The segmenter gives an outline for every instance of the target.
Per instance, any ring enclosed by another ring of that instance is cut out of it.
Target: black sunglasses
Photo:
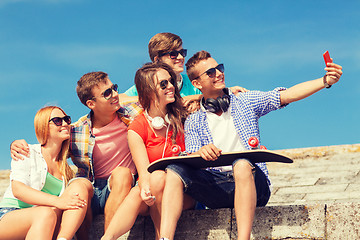
[[[193,78],[196,79],[200,77],[204,74],[206,74],[209,76],[207,77],[214,78],[216,75],[216,69],[220,71],[222,73],[224,73],[224,64],[220,64],[216,66],[216,67],[208,69],[208,70],[198,76],[199,77]]]
[[[49,122],[51,122],[51,121],[57,126],[62,126],[62,124],[63,120],[66,124],[70,125],[71,123],[71,117],[67,115],[61,118],[62,117],[55,117],[50,119]]]
[[[159,57],[161,57],[165,55],[169,54],[170,58],[172,59],[176,59],[180,53],[184,58],[187,56],[187,49],[182,49],[178,51],[176,50],[175,50],[168,52],[160,54],[159,53]]]
[[[161,89],[164,90],[166,89],[170,81],[170,83],[174,86],[175,83],[172,77],[170,80],[164,80],[160,81],[160,82],[159,84]]]
[[[113,91],[117,92],[118,90],[118,86],[117,84],[113,84],[110,88],[106,89],[101,95],[102,96],[107,100],[108,100],[113,97]],[[96,98],[97,97],[93,97],[92,99]]]

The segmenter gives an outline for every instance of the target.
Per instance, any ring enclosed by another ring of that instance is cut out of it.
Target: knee
[[[38,221],[47,226],[52,227],[50,226],[55,226],[56,223],[58,218],[58,214],[57,213],[53,208],[49,207],[38,207],[38,209],[35,217],[36,219],[36,221]]]
[[[164,171],[154,171],[150,176],[150,186],[152,194],[157,195],[162,193],[164,189],[165,186],[166,174]]]
[[[79,193],[83,198],[88,198],[88,197],[93,195],[93,186],[89,180],[84,178],[79,178],[77,179],[76,179],[69,184],[69,189],[73,192]]]
[[[235,181],[240,181],[253,180],[253,166],[250,165],[248,161],[244,160],[240,160],[238,161],[237,161],[233,168],[234,177]]]
[[[118,167],[114,169],[111,175],[110,182],[110,187],[112,191],[115,190],[121,190],[126,189],[130,190],[131,187],[133,182],[133,177],[130,169],[125,167]]]

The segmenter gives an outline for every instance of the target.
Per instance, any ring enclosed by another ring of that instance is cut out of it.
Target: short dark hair
[[[161,55],[161,54],[175,50],[181,47],[183,43],[181,38],[177,35],[172,33],[166,32],[162,33],[159,33],[153,36],[150,40],[148,46],[149,55],[152,62],[154,62],[154,58]]]
[[[104,72],[100,71],[96,72],[92,72],[84,74],[77,83],[77,85],[76,89],[78,97],[82,103],[86,106],[87,106],[86,102],[94,97],[93,94],[92,89],[96,86],[98,86],[101,82],[105,83],[108,78],[108,74]]]
[[[211,58],[211,54],[208,52],[203,50],[196,53],[187,61],[186,66],[187,75],[191,81],[198,77],[198,74],[200,74],[196,72],[194,68],[200,61],[205,60],[209,58]]]

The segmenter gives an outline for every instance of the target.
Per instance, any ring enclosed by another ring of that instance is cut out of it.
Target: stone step
[[[330,204],[298,205],[276,206],[269,206],[257,208],[251,238],[252,240],[273,239],[304,239],[331,240],[360,239],[360,203],[334,203]],[[237,238],[236,223],[235,217],[233,209],[215,209],[211,210],[192,210],[184,211],[178,223],[175,239],[182,240],[206,240],[228,240]],[[154,240],[154,231],[152,222],[149,217],[138,217],[134,227],[127,233],[117,239],[126,240],[150,240]],[[100,215],[94,220],[91,232],[91,240],[100,239],[103,233],[103,215]]]

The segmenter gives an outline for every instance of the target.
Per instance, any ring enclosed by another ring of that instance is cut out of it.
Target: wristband
[[[325,88],[329,88],[333,85],[328,84],[326,80],[326,76],[328,75],[324,75],[323,80],[323,81]]]

